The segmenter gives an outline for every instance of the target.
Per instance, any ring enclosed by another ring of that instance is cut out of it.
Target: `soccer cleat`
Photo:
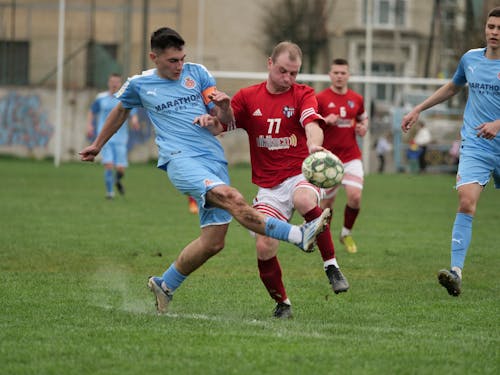
[[[105,198],[108,200],[113,200],[114,198],[114,192],[109,192],[107,193]]]
[[[349,253],[356,253],[357,251],[357,247],[352,237],[352,235],[348,234],[350,235],[342,236],[340,237],[340,241],[346,248]]]
[[[274,317],[281,319],[288,319],[293,318],[291,305],[288,304],[284,302],[279,302],[277,304],[273,314]]]
[[[328,265],[325,271],[334,292],[336,294],[344,292],[347,292],[349,288],[349,284],[347,280],[338,267],[332,265]]]
[[[117,189],[120,194],[120,195],[124,195],[125,194],[125,190],[123,184],[119,181],[117,181],[115,185]]]
[[[158,314],[162,314],[166,312],[169,302],[172,300],[173,296],[169,289],[167,287],[165,283],[161,278],[153,276],[148,279],[148,286],[151,291],[155,294],[156,306]]]
[[[314,247],[316,242],[316,236],[320,233],[325,229],[328,224],[330,216],[330,209],[326,208],[319,217],[309,222],[304,223],[300,227],[302,234],[302,242],[296,245],[306,252],[310,252],[314,251]]]
[[[447,289],[449,295],[456,297],[460,296],[461,290],[461,279],[459,275],[455,271],[443,269],[438,272],[438,279],[440,284]]]

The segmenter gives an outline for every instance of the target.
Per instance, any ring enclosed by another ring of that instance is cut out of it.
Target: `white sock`
[[[324,267],[325,271],[326,269],[329,265],[333,265],[338,268],[339,268],[339,266],[336,260],[336,258],[331,258],[333,259],[330,259],[326,261],[324,261]]]
[[[288,241],[295,244],[299,244],[302,240],[302,233],[300,229],[300,227],[293,225],[288,235]]]
[[[461,280],[462,278],[462,272],[461,268],[454,266],[456,267],[452,267],[451,270],[456,272],[457,274],[460,278]]]
[[[288,297],[287,299],[282,302],[288,305],[291,306],[291,303]]]
[[[345,227],[343,227],[341,233],[341,237],[348,236],[346,235],[351,235],[351,230],[350,230]]]

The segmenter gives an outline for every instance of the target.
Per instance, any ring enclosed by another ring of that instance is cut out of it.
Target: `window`
[[[405,26],[406,22],[406,0],[371,0],[373,3],[373,26],[381,28],[393,28],[397,26]],[[366,23],[366,18],[367,0],[363,0],[363,22]]]
[[[390,84],[382,84],[378,83],[372,86],[371,94],[374,99],[382,101],[389,101],[393,100],[394,92],[394,86]],[[377,76],[387,76],[392,77],[395,73],[395,64],[391,63],[373,62],[372,65],[372,75]],[[363,73],[365,70],[365,64],[363,61],[362,66]]]
[[[0,84],[5,85],[29,85],[29,63],[30,59],[29,52],[30,46],[29,42],[23,41],[10,41],[0,40]]]
[[[87,55],[87,71],[86,82],[88,87],[106,88],[109,74],[114,73],[121,73],[121,68],[117,62],[118,46],[115,44],[108,44],[94,43],[90,42],[88,46]]]

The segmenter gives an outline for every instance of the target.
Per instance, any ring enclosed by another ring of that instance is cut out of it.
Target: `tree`
[[[322,51],[327,45],[328,41],[328,34],[327,27],[329,4],[332,1],[322,0],[278,0],[266,4],[263,8],[265,12],[263,19],[264,45],[265,49],[270,52],[275,45],[282,41],[288,40],[297,44],[301,47],[303,54],[303,62],[305,67],[309,73],[313,73]]]

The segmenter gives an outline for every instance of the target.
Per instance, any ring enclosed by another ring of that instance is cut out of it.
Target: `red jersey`
[[[317,120],[322,124],[323,120],[317,112],[317,102],[314,91],[311,87],[300,84],[295,84],[286,92],[278,94],[269,94],[265,82],[239,90],[232,99],[231,104],[235,118],[235,123],[227,126],[225,130],[232,130],[232,128],[241,128],[247,132],[250,148],[250,156],[252,168],[252,182],[260,187],[270,188],[278,185],[288,178],[300,174],[303,160],[309,155],[304,127],[312,121]]]
[[[335,125],[324,125],[324,138],[323,147],[329,150],[339,157],[344,163],[356,159],[361,159],[361,152],[357,143],[355,129],[356,123],[361,121],[366,118],[363,97],[359,94],[349,89],[344,95],[335,93],[330,87],[317,94],[319,113],[325,117],[330,114],[334,114],[340,117]]]

